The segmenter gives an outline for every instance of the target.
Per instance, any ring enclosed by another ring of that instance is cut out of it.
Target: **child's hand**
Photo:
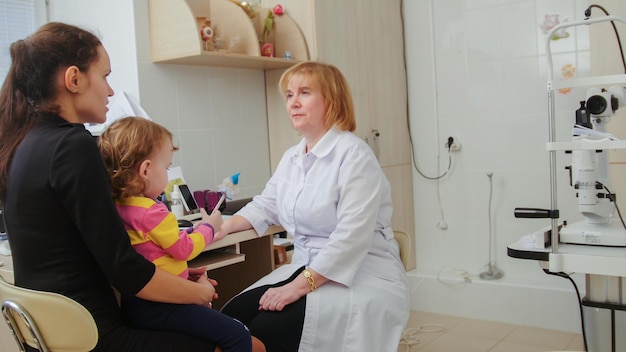
[[[206,210],[202,207],[200,210],[202,217],[202,218],[201,222],[206,223],[212,225],[215,231],[215,233],[218,233],[221,229],[223,222],[222,216],[220,211],[219,210],[213,211],[215,212],[211,215],[207,214]]]
[[[206,275],[206,268],[202,267],[198,268],[188,268],[188,274],[189,272],[188,279],[191,281],[197,282],[199,278],[203,275]],[[215,285],[216,284],[218,283],[214,280],[212,279],[208,279],[215,281]],[[213,284],[211,281],[208,282],[210,282]]]

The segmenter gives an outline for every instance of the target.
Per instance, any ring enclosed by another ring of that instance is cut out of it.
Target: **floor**
[[[412,311],[404,337],[399,347],[398,352],[494,352],[542,352],[567,350],[568,351],[584,351],[584,342],[581,334],[494,322],[429,313],[417,311]]]
[[[541,352],[565,350],[574,351],[584,351],[582,335],[566,332],[505,324],[422,312],[412,311],[404,339],[409,344],[401,343],[397,352]],[[4,322],[0,322],[0,352],[17,352],[18,350]]]
[[[19,350],[12,335],[10,333],[8,329],[7,325],[4,321],[4,318],[1,318],[0,325],[0,352],[19,352]]]

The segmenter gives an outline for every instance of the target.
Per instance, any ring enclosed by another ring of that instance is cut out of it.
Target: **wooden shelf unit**
[[[257,233],[253,230],[248,230],[230,234],[223,239],[207,246],[203,252],[195,258],[189,262],[189,267],[197,268],[204,267],[208,270],[212,270],[238,263],[246,261],[246,253],[241,248],[242,243],[248,241],[258,240],[263,237],[273,238],[273,234],[285,231],[280,227],[271,225],[267,232],[264,236],[259,237]],[[273,264],[273,251],[271,249],[267,253],[272,255],[271,261]]]
[[[298,62],[309,60],[308,47],[299,27],[288,14],[274,17],[274,27],[268,39],[274,43],[276,57],[272,58],[261,56],[259,40],[268,9],[264,8],[252,19],[237,5],[228,0],[150,0],[150,21],[152,61],[162,63],[231,67],[257,69],[276,69],[288,67]],[[215,51],[204,51],[197,18],[204,17],[211,21],[211,26],[222,45],[228,47]],[[290,51],[292,59],[282,59],[284,51]]]
[[[188,262],[189,267],[192,268],[204,267],[207,270],[212,270],[220,268],[226,266],[246,261],[245,260],[245,254],[243,254],[234,249],[233,251],[217,250],[205,252],[201,253],[199,256]]]

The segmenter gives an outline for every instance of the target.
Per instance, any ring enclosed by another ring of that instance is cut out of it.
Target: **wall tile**
[[[171,65],[157,65],[150,63],[141,63],[137,66],[140,78],[140,98],[141,104],[153,120],[163,125],[169,129],[174,130],[178,128],[178,115],[176,99],[177,95],[175,72],[175,66]]]
[[[213,128],[241,128],[241,110],[240,106],[246,102],[241,95],[239,89],[238,73],[237,69],[225,68],[211,68],[212,72],[209,82],[209,89],[211,93],[209,97],[210,110],[211,116],[215,116]]]
[[[536,24],[531,20],[535,12],[535,8],[534,3],[526,1],[513,3],[499,7],[498,24],[495,31],[500,36],[501,50],[502,58],[515,57],[513,58],[533,56],[537,54],[536,37],[534,34],[537,29]]]

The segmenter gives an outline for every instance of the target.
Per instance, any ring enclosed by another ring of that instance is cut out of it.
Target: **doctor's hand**
[[[259,303],[259,310],[266,311],[281,311],[288,305],[296,301],[309,292],[308,285],[304,290],[298,287],[293,281],[283,286],[268,289],[261,297]]]

